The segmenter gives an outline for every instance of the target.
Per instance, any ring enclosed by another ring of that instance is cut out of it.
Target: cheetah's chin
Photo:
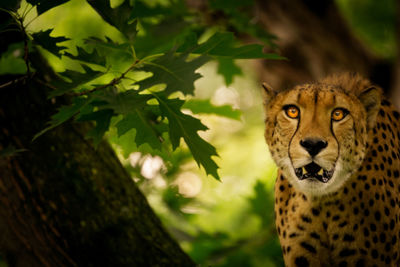
[[[295,168],[295,172],[297,177],[301,180],[307,179],[311,179],[313,178],[321,182],[326,183],[332,178],[334,171],[334,167],[330,170],[326,170],[317,164],[313,162],[311,163],[299,168]]]

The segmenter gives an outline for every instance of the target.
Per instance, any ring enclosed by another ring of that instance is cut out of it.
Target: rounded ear
[[[363,105],[366,111],[367,115],[367,128],[371,130],[374,126],[376,121],[376,117],[379,111],[381,103],[382,94],[380,88],[378,88],[373,86],[367,88],[361,92],[358,96],[359,99]]]
[[[264,104],[267,105],[277,94],[278,93],[274,90],[273,90],[271,86],[264,82],[265,83],[262,83],[263,90],[263,94]]]

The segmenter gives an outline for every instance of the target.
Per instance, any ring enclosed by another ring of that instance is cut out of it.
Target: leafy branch
[[[31,70],[29,66],[29,49],[39,46],[61,59],[67,57],[80,65],[85,72],[69,69],[57,73],[61,78],[47,81],[39,81],[51,89],[48,98],[68,96],[70,103],[59,108],[57,113],[53,115],[44,129],[34,136],[35,139],[70,119],[78,122],[93,121],[93,128],[87,135],[97,145],[109,129],[115,127],[119,138],[129,135],[138,150],[146,146],[156,154],[171,148],[175,150],[181,146],[181,139],[185,142],[195,161],[209,174],[219,180],[218,167],[213,158],[218,155],[216,149],[197,133],[209,129],[198,119],[182,112],[182,108],[189,109],[194,113],[216,114],[234,119],[240,119],[240,113],[228,106],[216,107],[207,100],[189,100],[185,97],[194,94],[195,81],[202,77],[197,71],[206,63],[215,59],[219,64],[219,71],[229,85],[235,76],[241,74],[241,70],[235,63],[236,59],[262,58],[267,59],[282,59],[279,55],[263,53],[263,45],[257,44],[240,45],[232,32],[217,32],[203,42],[198,41],[208,35],[207,26],[198,24],[194,27],[191,22],[196,21],[195,14],[188,11],[182,0],[172,1],[167,5],[149,5],[145,0],[136,0],[133,7],[128,0],[116,7],[111,7],[108,0],[89,0],[89,4],[101,17],[104,21],[117,29],[124,37],[122,41],[117,42],[105,36],[104,38],[86,37],[84,47],[77,46],[77,55],[73,55],[60,43],[70,40],[65,36],[52,37],[52,29],[27,34],[24,26],[23,17],[13,11],[14,18],[24,36],[24,60],[27,67],[27,77],[30,77]],[[27,0],[32,6],[36,6],[39,15],[54,7],[64,3],[68,0]],[[129,67],[107,82],[93,84],[99,76],[117,71],[114,58],[119,58],[118,63]],[[135,75],[135,82],[122,89],[121,83],[129,74]],[[1,89],[17,81],[11,81],[0,86]],[[182,99],[172,98],[178,91]],[[23,11],[24,15],[31,8],[27,8]],[[139,24],[142,33],[138,34]]]

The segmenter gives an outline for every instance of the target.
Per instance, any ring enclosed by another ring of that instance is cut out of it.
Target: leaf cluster
[[[194,100],[189,97],[194,94],[195,82],[202,76],[196,71],[211,59],[219,62],[219,71],[224,77],[227,84],[231,83],[235,75],[241,75],[241,70],[233,60],[258,58],[271,59],[281,59],[277,55],[264,53],[262,44],[240,45],[232,32],[216,31],[212,34],[197,18],[198,14],[188,9],[183,0],[179,0],[149,3],[143,0],[130,1],[126,0],[116,7],[111,7],[109,0],[87,0],[88,4],[99,14],[104,21],[117,29],[123,37],[123,41],[116,42],[106,36],[102,38],[92,37],[86,39],[83,47],[76,47],[77,54],[70,53],[62,43],[68,40],[67,36],[53,36],[51,29],[27,34],[26,38],[29,43],[25,49],[43,49],[60,58],[68,58],[80,65],[83,72],[69,69],[58,73],[59,78],[44,83],[50,89],[49,98],[68,96],[71,100],[69,105],[60,107],[57,113],[52,116],[47,127],[37,134],[34,139],[39,138],[48,131],[69,120],[74,120],[78,122],[92,121],[95,125],[88,135],[97,146],[112,124],[116,126],[118,137],[130,133],[137,148],[145,146],[155,151],[161,151],[169,147],[174,150],[181,146],[183,140],[198,165],[203,167],[207,173],[219,179],[218,167],[213,158],[217,153],[216,149],[199,135],[199,131],[205,131],[209,129],[195,116],[182,111],[190,110],[192,114],[200,113],[215,114],[239,120],[240,114],[229,106],[216,107],[207,100]],[[35,7],[39,16],[51,8],[64,4],[67,0],[27,0],[29,4]],[[6,1],[0,8],[16,15],[24,30],[23,16],[18,16],[18,1]],[[237,15],[234,11],[236,6],[226,5],[225,1],[210,1],[210,6],[216,9],[228,6],[227,14]],[[123,68],[115,68],[116,59]],[[270,36],[263,36],[263,40],[270,42]],[[233,21],[236,25],[240,25],[238,18]]]

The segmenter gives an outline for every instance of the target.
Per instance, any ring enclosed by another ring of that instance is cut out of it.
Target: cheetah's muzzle
[[[317,164],[313,162],[309,164],[302,167],[298,168],[295,169],[296,176],[301,180],[312,178],[314,178],[321,182],[326,183],[329,181],[333,174],[334,170],[334,168],[333,167],[330,171],[324,169]]]

